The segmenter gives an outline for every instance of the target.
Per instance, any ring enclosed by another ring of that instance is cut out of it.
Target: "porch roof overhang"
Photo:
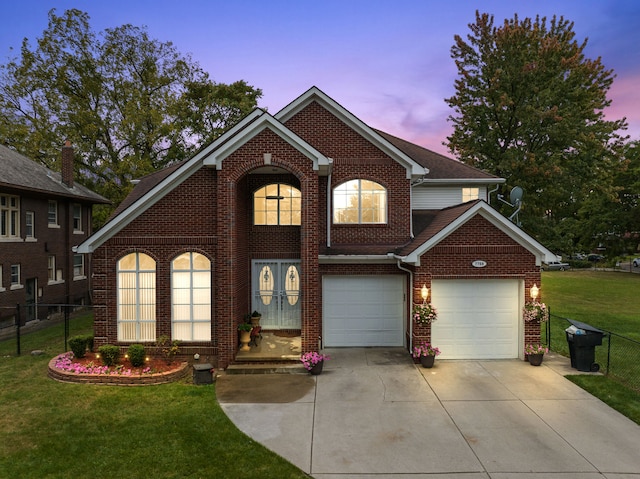
[[[422,238],[418,235],[417,240],[424,239],[415,248],[403,254],[393,256],[405,263],[420,266],[421,256],[434,247],[456,230],[476,215],[480,215],[512,239],[534,255],[536,259],[536,266],[541,266],[542,262],[557,261],[559,257],[521,229],[482,200],[477,200],[472,206],[462,209],[462,213],[436,231],[429,232]]]

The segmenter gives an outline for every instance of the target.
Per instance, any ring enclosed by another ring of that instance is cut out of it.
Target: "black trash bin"
[[[585,372],[595,372],[599,371],[600,367],[595,361],[595,346],[601,345],[604,332],[588,324],[573,320],[569,320],[572,325],[565,330],[569,348],[571,363],[572,367]]]

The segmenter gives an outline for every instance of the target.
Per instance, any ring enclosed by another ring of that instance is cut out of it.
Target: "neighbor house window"
[[[155,260],[146,254],[137,252],[126,255],[117,262],[117,275],[118,305],[117,312],[118,330],[117,335],[119,341],[155,341],[156,337],[156,265]]]
[[[172,339],[183,341],[211,341],[211,267],[210,260],[200,253],[188,252],[176,257],[172,262],[171,280],[172,284]]]
[[[84,254],[74,254],[73,259],[73,275],[74,279],[81,279],[85,277],[84,260]]]
[[[49,255],[48,258],[48,282],[52,282],[56,280],[56,260],[55,255]]]
[[[360,179],[356,179],[345,182],[333,189],[334,223],[343,224],[383,224],[387,222],[387,190],[381,185],[372,181]]]
[[[290,185],[280,183],[267,185],[257,190],[254,194],[254,225],[301,225],[301,194],[300,190]]]
[[[1,263],[0,265],[0,292],[6,291],[5,290],[5,288],[3,286],[3,269]]]
[[[20,216],[19,209],[19,196],[0,195],[0,238],[18,238],[20,234],[20,227],[19,220]]]
[[[73,231],[76,232],[82,232],[82,208],[80,204],[73,204]]]
[[[462,203],[474,200],[479,199],[479,188],[462,188]]]
[[[11,265],[11,276],[10,281],[12,290],[13,289],[19,288],[22,286],[21,283],[21,276],[20,265],[18,264],[13,264],[15,265]]]
[[[57,201],[53,200],[49,200],[48,205],[48,224],[50,227],[57,226],[58,224],[58,206]]]
[[[25,232],[26,238],[32,239],[35,238],[35,229],[34,225],[35,221],[35,213],[32,211],[27,211],[25,214]]]

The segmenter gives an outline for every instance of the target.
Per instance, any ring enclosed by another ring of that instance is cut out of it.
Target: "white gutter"
[[[332,219],[331,206],[332,192],[331,188],[333,159],[328,157],[328,168],[327,191],[327,248],[331,248],[331,225]]]
[[[414,289],[413,284],[413,272],[405,267],[401,266],[401,261],[403,261],[405,257],[398,256],[392,253],[389,253],[390,257],[393,257],[397,261],[396,266],[401,270],[409,273],[410,285],[409,306],[413,308],[413,293]],[[410,330],[409,341],[409,351],[412,352],[413,350],[413,322],[410,312],[409,317]],[[406,307],[405,310],[406,313]]]

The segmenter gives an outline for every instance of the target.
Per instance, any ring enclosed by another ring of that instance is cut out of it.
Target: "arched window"
[[[373,181],[361,179],[354,179],[341,184],[334,188],[333,193],[333,219],[335,224],[383,224],[387,223],[387,190],[381,185]]]
[[[117,263],[118,315],[118,328],[117,333],[119,341],[155,341],[156,337],[156,265],[154,259],[143,253],[135,252],[122,257]]]
[[[172,283],[172,339],[183,341],[211,341],[211,269],[210,260],[200,253],[188,252],[180,255],[172,261],[171,279]]]
[[[254,225],[301,225],[301,194],[300,190],[290,185],[277,183],[267,185],[257,190],[254,194]]]

